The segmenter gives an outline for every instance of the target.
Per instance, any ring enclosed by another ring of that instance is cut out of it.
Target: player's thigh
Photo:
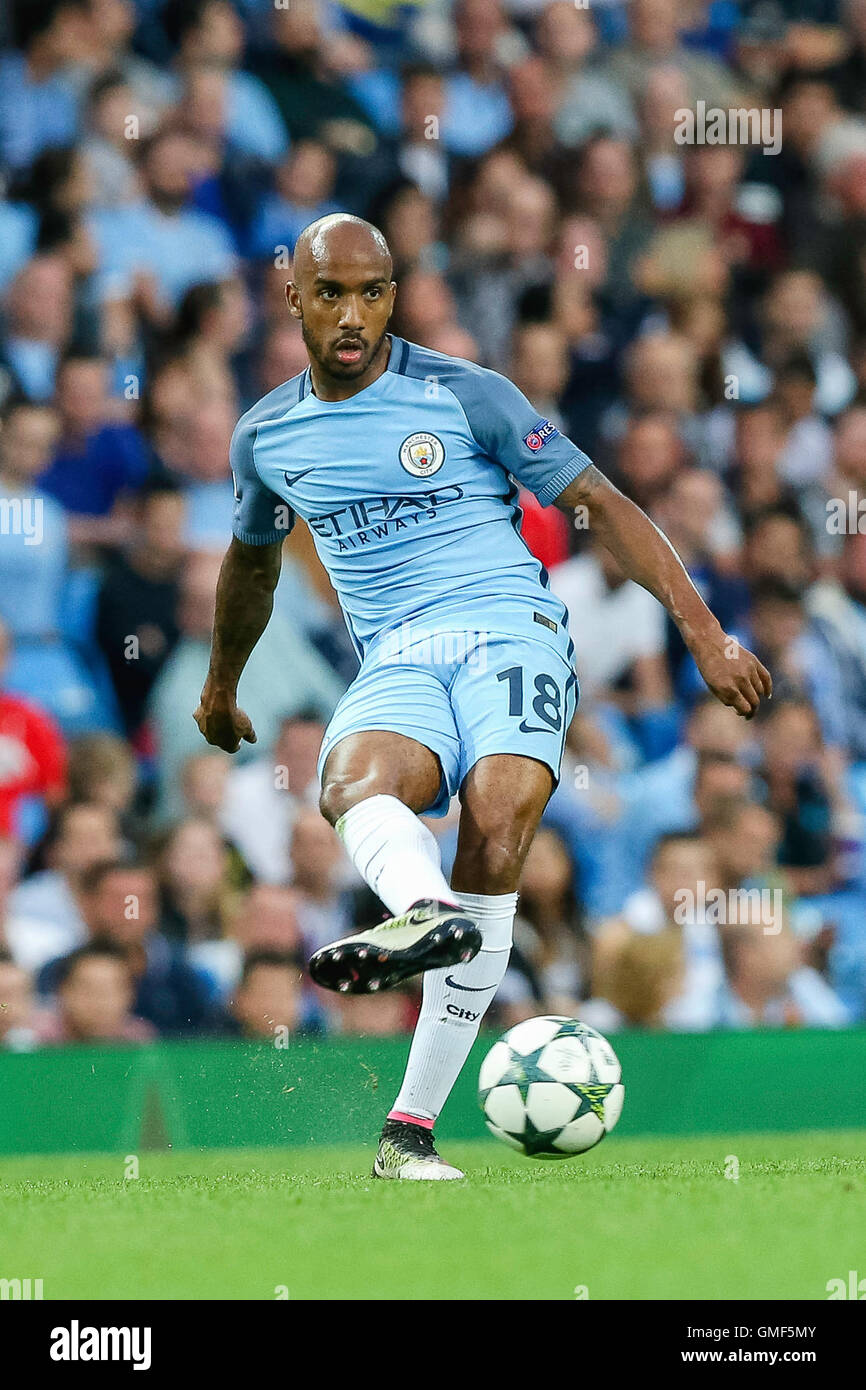
[[[467,773],[460,790],[461,809],[457,848],[452,875],[452,885],[456,890],[496,893],[516,890],[525,858],[555,783],[551,769],[544,763],[520,755],[494,754],[479,759]]]
[[[434,803],[439,794],[443,776],[439,758],[432,750],[414,739],[393,732],[381,730],[364,730],[344,737],[334,745],[327,757],[322,774],[321,809],[332,825],[353,805],[373,795],[393,795],[418,813]]]
[[[337,706],[324,737],[318,765],[322,782],[322,812],[333,823],[352,805],[374,794],[395,795],[416,811],[442,814],[459,782],[459,741],[446,688],[431,670],[399,663],[365,666]]]

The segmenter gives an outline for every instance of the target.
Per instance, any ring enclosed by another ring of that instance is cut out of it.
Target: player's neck
[[[392,342],[391,335],[387,334],[374,357],[365,371],[359,376],[349,381],[334,377],[327,372],[323,372],[320,366],[311,360],[310,371],[312,390],[316,397],[324,401],[336,402],[349,399],[374,383],[387,370],[390,357]]]

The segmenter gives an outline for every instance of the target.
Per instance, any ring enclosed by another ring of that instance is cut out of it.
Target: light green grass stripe
[[[0,1278],[43,1278],[45,1298],[274,1299],[277,1287],[287,1287],[291,1299],[574,1299],[574,1288],[587,1287],[590,1299],[825,1299],[828,1280],[866,1274],[866,1132],[843,1132],[658,1139],[612,1137],[589,1154],[563,1163],[531,1163],[490,1142],[443,1145],[446,1156],[467,1168],[467,1183],[421,1185],[377,1182],[368,1177],[372,1147],[140,1154],[138,1180],[125,1181],[120,1157],[8,1159],[0,1162]],[[737,1182],[724,1177],[733,1156],[740,1166]]]

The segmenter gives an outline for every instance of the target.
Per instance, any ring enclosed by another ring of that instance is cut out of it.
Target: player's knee
[[[323,784],[319,801],[320,812],[333,827],[344,813],[363,798],[363,793],[358,793],[357,779],[338,776],[327,777]]]
[[[319,801],[321,813],[333,826],[347,811],[360,802],[378,794],[393,792],[390,786],[383,784],[382,780],[374,771],[360,776],[347,770],[345,774],[338,772],[325,776]]]
[[[515,891],[531,835],[524,844],[520,835],[515,833],[513,827],[503,827],[500,833],[487,835],[477,840],[470,850],[462,855],[462,866],[464,873],[468,872],[472,882],[478,885],[476,891],[490,895]]]

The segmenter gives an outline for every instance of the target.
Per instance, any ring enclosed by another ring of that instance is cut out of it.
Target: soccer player
[[[298,515],[307,523],[339,598],[362,665],[327,727],[320,755],[321,807],[360,873],[394,916],[382,924],[316,951],[309,965],[313,980],[330,989],[372,993],[424,971],[423,1002],[401,1090],[384,1126],[373,1172],[382,1178],[453,1179],[464,1176],[437,1155],[431,1129],[467,1057],[508,962],[521,868],[534,832],[559,776],[562,748],[579,692],[563,604],[550,593],[545,572],[521,540],[515,478],[547,505],[585,509],[585,518],[629,576],[647,588],[670,612],[712,693],[747,719],[771,691],[770,675],[757,659],[730,639],[700,598],[668,540],[502,375],[407,342],[387,332],[396,292],[388,246],[378,229],[353,216],[334,214],[314,222],[298,237],[287,295],[289,313],[301,322],[309,368],[265,396],[238,422],[230,448],[236,500],[233,535],[219,578],[210,667],[195,718],[206,740],[232,753],[256,736],[236,697],[239,677],[270,616],[284,539]],[[442,873],[436,839],[418,817],[443,815],[453,794],[462,806],[451,884]]]

